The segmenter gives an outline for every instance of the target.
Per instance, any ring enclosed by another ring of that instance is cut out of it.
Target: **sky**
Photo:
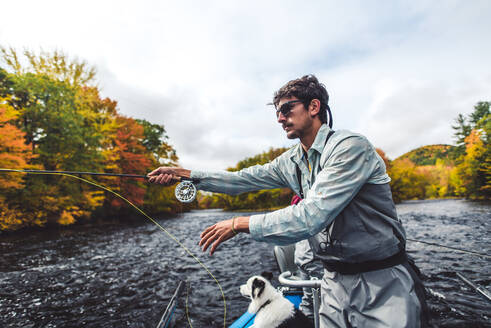
[[[39,51],[61,50],[70,57],[84,60],[97,69],[97,81],[103,96],[116,100],[121,114],[163,125],[183,167],[196,170],[227,169],[243,159],[275,147],[289,147],[299,141],[287,139],[269,104],[275,91],[288,81],[309,74],[315,74],[328,90],[335,130],[346,129],[363,134],[392,159],[418,147],[431,144],[454,144],[452,125],[458,114],[470,114],[477,101],[491,101],[491,0],[395,1],[234,1],[181,1],[153,0],[128,1],[90,0],[82,1],[19,0],[1,3],[0,46]]]

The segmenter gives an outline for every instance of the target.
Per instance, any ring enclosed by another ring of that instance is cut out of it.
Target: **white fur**
[[[251,299],[251,302],[248,308],[249,313],[257,313],[254,323],[251,327],[258,328],[273,328],[279,326],[284,321],[294,315],[294,307],[292,303],[283,297],[282,293],[274,288],[267,279],[261,276],[254,276],[248,279],[245,285],[240,286],[240,291],[242,295]],[[257,295],[252,295],[252,286],[254,279],[259,279],[265,282],[265,287],[261,295],[257,297],[258,292],[254,293]],[[271,303],[260,309],[263,304],[265,304],[269,299]],[[257,312],[260,308],[259,314]]]

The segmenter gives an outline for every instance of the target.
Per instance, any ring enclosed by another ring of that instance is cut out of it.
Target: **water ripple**
[[[72,227],[62,230],[0,237],[2,256],[0,260],[0,327],[155,327],[180,279],[190,282],[189,296],[190,319],[195,327],[223,327],[223,306],[222,297],[215,283],[204,270],[164,233],[143,218],[140,225],[128,226],[115,225],[84,227]],[[491,285],[489,261],[476,256],[462,254],[432,246],[408,242],[408,252],[413,256],[425,275],[425,283],[430,292],[429,301],[432,320],[438,327],[491,327],[489,323],[491,315],[489,303],[461,282],[455,274],[456,270],[487,289]],[[255,242],[245,235],[240,235],[224,244],[212,258],[201,252],[197,244],[200,232],[214,222],[240,214],[211,210],[185,213],[168,220],[158,220],[202,261],[208,266],[220,282],[225,291],[229,324],[247,308],[247,300],[239,295],[238,286],[252,275],[265,271],[277,271],[270,245]],[[460,200],[409,201],[396,206],[409,238],[490,253],[489,237],[491,212],[489,204],[476,203]],[[188,327],[183,298],[176,313],[178,327]]]

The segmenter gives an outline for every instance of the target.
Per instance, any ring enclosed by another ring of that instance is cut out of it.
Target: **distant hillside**
[[[437,144],[439,145],[431,145],[423,146],[408,152],[402,155],[395,159],[395,161],[402,160],[408,158],[414,163],[419,166],[432,165],[436,164],[437,159],[440,159],[447,163],[453,162],[455,158],[455,153],[456,147],[451,145]]]

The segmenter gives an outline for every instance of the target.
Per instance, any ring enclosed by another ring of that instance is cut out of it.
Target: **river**
[[[155,327],[179,280],[188,280],[189,288],[180,301],[176,314],[178,327],[187,327],[189,319],[193,327],[223,327],[224,309],[222,296],[216,283],[201,266],[165,233],[142,216],[141,223],[132,225],[79,226],[51,231],[42,231],[0,237],[0,327]],[[425,284],[430,292],[429,303],[432,322],[439,327],[491,327],[491,304],[473,290],[467,287],[454,273],[459,272],[488,290],[490,286],[490,260],[477,256],[448,250],[415,242],[408,242],[408,251],[415,259],[425,276]],[[251,276],[267,270],[278,273],[270,245],[254,242],[244,233],[228,241],[211,257],[201,252],[197,244],[201,230],[219,220],[242,214],[217,210],[201,210],[179,214],[170,219],[157,221],[194,253],[211,271],[221,285],[226,297],[228,325],[245,311],[249,302],[239,294],[239,286]],[[428,200],[406,202],[396,206],[406,228],[408,238],[457,247],[490,254],[491,205],[461,200]],[[189,315],[185,312],[186,297]]]

